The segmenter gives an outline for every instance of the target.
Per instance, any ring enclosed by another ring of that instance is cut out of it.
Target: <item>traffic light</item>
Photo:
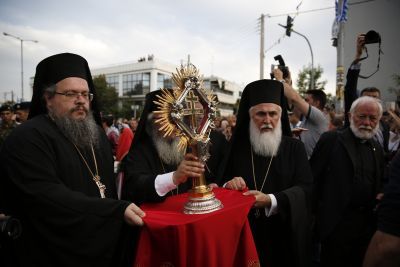
[[[292,19],[289,15],[287,18],[287,23],[285,29],[286,27],[286,35],[290,37],[292,29],[293,23],[293,17]]]

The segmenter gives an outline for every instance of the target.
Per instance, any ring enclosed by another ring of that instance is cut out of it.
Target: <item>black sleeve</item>
[[[384,191],[384,196],[378,210],[378,229],[383,232],[391,234],[400,237],[400,155],[398,152],[391,164],[389,176],[389,182]]]
[[[158,174],[164,173],[162,171],[158,171],[156,157],[152,157],[151,149],[144,149],[149,147],[144,144],[141,144],[130,150],[126,157],[124,179],[121,198],[139,204],[146,202],[159,202],[164,200],[165,198],[158,195],[155,189],[155,180]],[[138,148],[142,145],[142,149]]]
[[[301,195],[305,197],[305,203],[308,208],[311,200],[312,185],[313,181],[312,172],[308,161],[307,156],[304,145],[301,141],[295,140],[296,141],[293,145],[293,149],[290,151],[286,151],[287,156],[294,157],[295,164],[289,168],[294,168],[294,178],[293,186],[276,194],[276,198],[278,203],[279,210],[282,211],[290,212],[290,205],[289,201],[288,194],[299,194],[299,191],[302,191]]]
[[[349,67],[346,78],[346,83],[344,89],[344,95],[345,115],[345,125],[343,126],[347,127],[350,125],[348,115],[348,113],[352,104],[357,98],[357,88],[358,78],[360,71],[359,69],[350,69]]]
[[[338,135],[337,131],[329,131],[322,134],[315,147],[309,161],[312,171],[314,181],[313,182],[313,187],[312,202],[314,209],[318,198],[317,192],[321,192],[321,189],[324,182],[325,173],[329,170],[329,162],[332,149],[336,142]]]
[[[207,162],[206,177],[207,183],[220,183],[221,178],[220,176],[222,175],[220,170],[223,168],[224,160],[227,149],[228,142],[225,137],[221,132],[212,131],[210,135],[211,144],[210,149],[210,153],[211,157]]]

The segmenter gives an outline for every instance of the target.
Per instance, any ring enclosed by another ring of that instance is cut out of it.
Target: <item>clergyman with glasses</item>
[[[122,266],[122,259],[120,243],[126,225],[138,226],[143,224],[144,212],[134,204],[127,201],[117,200],[113,169],[113,157],[108,141],[102,129],[95,90],[87,61],[82,57],[74,54],[64,53],[48,57],[41,61],[36,68],[30,112],[28,121],[16,128],[8,137],[0,151],[0,171],[2,175],[0,182],[0,204],[6,214],[11,215],[20,220],[22,227],[22,235],[14,241],[14,248],[18,257],[12,266]]]
[[[382,148],[373,138],[379,129],[379,121],[382,115],[382,107],[379,100],[369,96],[362,96],[352,103],[349,115],[350,127],[340,131],[330,131],[323,134],[319,140],[313,152],[310,162],[313,172],[315,185],[316,229],[317,236],[321,243],[321,266],[362,266],[363,259],[369,242],[376,229],[376,224],[374,211],[378,202],[381,197],[384,160]]]

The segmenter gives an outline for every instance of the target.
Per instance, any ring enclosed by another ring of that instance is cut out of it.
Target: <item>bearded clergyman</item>
[[[288,136],[291,136],[282,83],[274,80],[260,80],[251,83],[246,86],[243,92],[238,112],[236,129],[231,140],[231,145],[223,177],[225,188],[244,191],[244,195],[253,195],[255,199],[254,205],[248,216],[260,260],[261,266],[310,266],[311,262],[310,243],[310,198],[312,183],[312,176],[303,142]]]
[[[10,266],[122,266],[122,250],[119,246],[125,224],[143,225],[142,218],[145,214],[134,204],[127,201],[117,200],[116,188],[114,178],[112,153],[104,132],[100,127],[100,114],[95,89],[87,61],[81,56],[69,53],[64,53],[51,56],[41,61],[37,66],[33,87],[33,93],[28,120],[16,128],[7,138],[0,151],[0,212],[13,216],[21,222],[22,231],[21,236],[13,241],[16,257]]]
[[[157,105],[153,102],[158,99],[157,96],[161,96],[161,89],[147,94],[144,109],[141,116],[134,140],[123,167],[124,173],[124,181],[122,191],[122,198],[138,203],[163,201],[168,196],[186,192],[192,187],[192,180],[188,177],[199,177],[204,174],[208,183],[215,182],[217,177],[218,167],[221,163],[223,158],[223,151],[222,147],[226,141],[221,133],[214,131],[210,133],[211,145],[210,151],[211,157],[205,164],[201,164],[198,158],[193,154],[179,149],[178,145],[179,141],[179,137],[174,134],[164,137],[164,133],[158,129],[162,126],[155,121],[161,116],[153,111],[157,111]]]
[[[350,126],[342,131],[328,132],[322,135],[315,148],[310,161],[312,168],[315,183],[317,235],[321,243],[321,266],[362,266],[364,257],[369,241],[376,229],[376,224],[374,212],[377,202],[381,197],[384,159],[382,147],[373,139],[379,128],[379,122],[382,115],[382,107],[379,100],[368,96],[363,96],[353,102],[349,114]]]

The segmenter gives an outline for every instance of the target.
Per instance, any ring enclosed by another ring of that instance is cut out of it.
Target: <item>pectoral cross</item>
[[[94,181],[95,181],[97,186],[98,186],[101,197],[102,198],[106,198],[105,193],[106,187],[105,185],[101,183],[100,178],[101,177],[97,175],[94,177]]]

